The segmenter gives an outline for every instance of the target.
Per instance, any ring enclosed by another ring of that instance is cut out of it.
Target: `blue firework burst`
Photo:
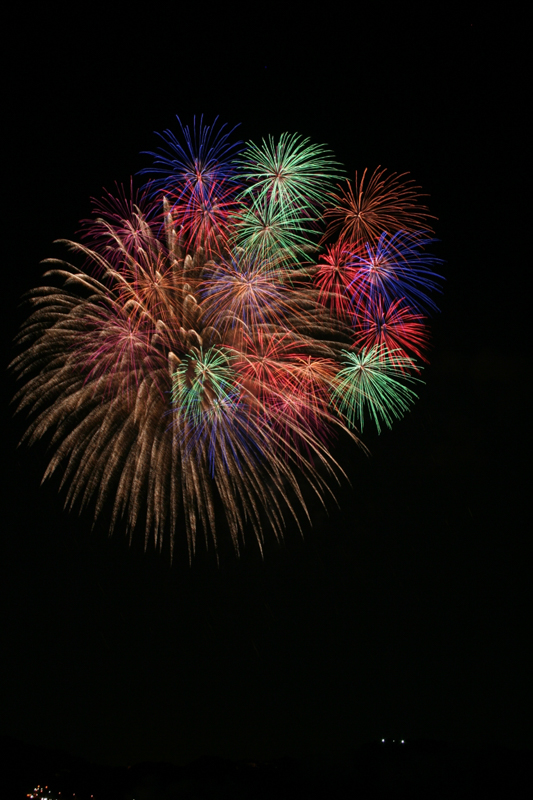
[[[388,305],[402,298],[417,312],[436,311],[437,307],[429,294],[434,291],[441,291],[440,281],[444,278],[433,270],[443,261],[426,251],[425,247],[437,241],[423,232],[413,232],[400,231],[394,234],[382,233],[377,244],[373,245],[367,242],[350,254],[348,267],[352,271],[353,277],[348,287],[352,305],[356,312],[370,301],[374,303],[382,299]]]

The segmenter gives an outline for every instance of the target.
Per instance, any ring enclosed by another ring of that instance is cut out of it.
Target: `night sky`
[[[7,50],[3,163],[3,365],[1,695],[0,732],[31,743],[61,748],[91,760],[121,765],[149,760],[182,763],[203,755],[258,759],[339,753],[384,736],[531,748],[531,570],[529,410],[532,383],[527,278],[530,272],[528,179],[526,175],[525,21],[488,12],[365,17],[344,16],[339,3],[312,17],[306,4],[292,14],[265,5],[260,20],[232,12],[212,18],[206,5],[198,13],[147,8],[142,16],[87,11],[87,18],[20,13],[6,21]],[[222,537],[219,554],[201,547],[191,566],[181,539],[171,564],[168,548],[144,551],[141,531],[130,547],[122,529],[109,538],[104,518],[92,528],[92,515],[65,512],[57,480],[39,485],[47,462],[44,448],[16,448],[25,426],[9,404],[16,387],[6,368],[16,351],[11,342],[26,313],[18,307],[22,294],[40,282],[42,259],[65,254],[53,239],[76,238],[80,219],[90,216],[90,199],[151,163],[139,152],[157,147],[155,133],[202,114],[240,127],[243,140],[294,131],[329,145],[349,172],[380,166],[410,174],[430,196],[446,281],[433,328],[433,345],[420,398],[409,415],[381,435],[364,430],[370,457],[340,441],[336,453],[348,476],[326,511],[309,496],[313,525],[300,533],[290,525],[283,544],[268,537],[263,560],[252,537],[238,559]]]

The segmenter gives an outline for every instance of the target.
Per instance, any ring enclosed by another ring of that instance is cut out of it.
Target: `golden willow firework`
[[[378,424],[402,415],[415,395],[409,385],[419,377],[415,357],[423,358],[428,335],[422,316],[424,289],[436,287],[426,236],[403,225],[407,216],[417,222],[426,215],[424,207],[415,214],[412,190],[400,191],[398,181],[370,182],[372,208],[379,208],[378,186],[394,187],[397,224],[384,225],[393,217],[388,204],[382,220],[376,212],[367,226],[354,226],[351,207],[342,204],[331,189],[340,172],[328,148],[288,134],[244,147],[230,142],[230,132],[201,124],[181,129],[181,140],[167,130],[156,157],[147,194],[109,195],[95,204],[95,218],[85,224],[84,243],[64,242],[81,266],[48,259],[47,284],[30,292],[31,313],[18,338],[22,350],[12,364],[22,383],[16,400],[31,415],[25,437],[29,444],[47,436],[53,453],[44,478],[60,469],[68,507],[92,505],[96,519],[108,507],[111,531],[122,518],[130,533],[139,526],[160,545],[167,530],[172,544],[176,532],[183,524],[192,555],[199,534],[216,541],[216,515],[223,513],[237,552],[248,529],[262,546],[265,525],[281,537],[287,515],[307,514],[303,484],[310,486],[322,501],[340,470],[330,450],[336,433],[345,431],[359,444],[356,424],[362,425],[365,412]],[[329,215],[342,234],[324,253],[318,245],[321,220]]]

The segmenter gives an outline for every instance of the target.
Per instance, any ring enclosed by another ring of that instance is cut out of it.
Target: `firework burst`
[[[413,232],[419,230],[432,231],[429,220],[434,219],[425,205],[419,203],[419,198],[423,196],[413,181],[407,178],[408,173],[387,175],[385,170],[378,167],[365,185],[367,170],[365,169],[360,180],[356,171],[354,185],[347,181],[345,186],[338,185],[339,192],[330,194],[330,202],[324,213],[324,217],[328,224],[324,240],[335,235],[345,244],[361,241],[376,243],[384,232],[395,233],[401,230]]]
[[[400,231],[393,235],[382,233],[376,245],[364,244],[351,253],[346,266],[353,273],[353,277],[347,289],[351,296],[351,304],[356,310],[369,303],[375,303],[378,298],[382,298],[389,304],[402,297],[412,308],[422,311],[429,308],[436,311],[436,306],[431,297],[431,292],[438,291],[441,277],[432,270],[440,261],[424,249],[434,241],[423,234]]]
[[[289,133],[241,148],[224,129],[200,124],[181,126],[181,140],[167,130],[150,172],[154,177],[143,195],[121,189],[95,202],[95,218],[84,223],[83,242],[63,242],[82,267],[66,261],[48,260],[47,284],[29,293],[32,311],[18,338],[21,350],[12,365],[22,382],[16,400],[31,415],[24,439],[30,444],[46,436],[53,452],[44,478],[60,470],[67,507],[92,505],[96,517],[108,511],[112,530],[122,518],[129,533],[140,526],[159,546],[166,531],[172,544],[176,531],[183,525],[192,555],[199,536],[216,542],[216,510],[221,507],[236,551],[250,529],[262,549],[265,524],[280,538],[288,513],[298,522],[298,509],[308,515],[302,484],[307,484],[323,502],[332,477],[337,479],[341,471],[330,450],[336,435],[343,432],[360,445],[357,430],[370,417],[380,429],[405,413],[416,396],[411,387],[421,373],[414,357],[423,359],[428,337],[422,310],[435,307],[429,294],[437,288],[436,260],[425,251],[432,239],[409,226],[428,220],[425,206],[415,207],[415,190],[376,172],[363,194],[364,177],[353,195],[362,210],[357,222],[342,212],[339,197],[324,208],[338,168],[329,149]],[[339,239],[317,257],[316,235],[321,219],[341,229]]]
[[[391,429],[394,418],[401,418],[416,398],[415,392],[405,385],[405,381],[413,382],[419,379],[407,374],[413,367],[413,362],[407,356],[388,350],[384,345],[377,345],[370,348],[363,348],[359,353],[345,352],[341,363],[343,367],[338,371],[333,385],[332,396],[334,404],[342,414],[346,416],[352,426],[359,425],[362,431],[364,426],[365,412],[373,419],[380,433],[382,421]]]
[[[332,181],[341,171],[330,150],[324,146],[312,144],[308,138],[283,133],[276,144],[274,137],[270,136],[259,146],[250,142],[237,160],[239,171],[248,185],[244,192],[244,196],[249,195],[261,200],[267,199],[270,203],[280,207],[285,214],[305,213],[313,216],[315,209],[325,206],[326,200],[326,193]]]
[[[349,251],[345,250],[341,243],[326,247],[326,251],[319,259],[315,276],[315,283],[319,291],[320,302],[327,306],[340,317],[348,316],[351,306],[350,299],[352,293],[350,289],[354,280],[355,272]]]
[[[378,297],[362,313],[354,315],[355,348],[368,349],[374,346],[379,346],[379,353],[388,353],[391,361],[395,362],[398,355],[400,359],[399,366],[404,365],[409,352],[427,363],[427,357],[425,353],[429,344],[429,332],[422,315],[414,312],[406,305],[402,297],[386,306],[382,297]]]

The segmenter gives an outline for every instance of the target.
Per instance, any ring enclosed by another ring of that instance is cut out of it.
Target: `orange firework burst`
[[[331,193],[331,206],[323,213],[328,226],[322,241],[336,234],[340,243],[348,244],[360,241],[375,243],[383,232],[394,233],[401,230],[407,231],[424,230],[429,232],[433,231],[428,221],[433,218],[426,206],[418,202],[421,195],[413,181],[405,178],[409,173],[386,175],[386,170],[378,167],[365,185],[367,169],[365,169],[360,180],[356,170],[354,185],[347,181],[346,188],[338,184],[339,193]]]

